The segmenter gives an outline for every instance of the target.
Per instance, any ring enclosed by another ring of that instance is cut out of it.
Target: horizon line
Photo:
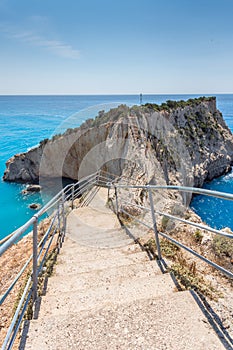
[[[43,94],[39,93],[26,93],[0,94],[0,96],[137,96],[142,94],[142,96],[149,95],[165,96],[168,95],[177,95],[177,96],[181,95],[185,96],[186,95],[214,95],[232,95],[233,93],[233,92],[222,92],[208,93],[210,92],[202,93],[179,93],[144,93],[141,92],[137,93],[47,93]]]

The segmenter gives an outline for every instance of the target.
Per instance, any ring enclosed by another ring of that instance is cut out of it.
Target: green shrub
[[[201,243],[203,236],[202,232],[198,229],[193,233],[193,236],[195,240],[197,243]]]
[[[164,231],[166,228],[170,219],[166,216],[163,216],[161,222],[161,229]]]
[[[174,258],[177,253],[180,249],[178,246],[171,242],[166,239],[162,239],[161,241],[160,239],[160,244],[162,256],[164,256],[168,258]]]
[[[182,100],[178,101],[174,101],[170,100],[166,101],[166,103],[163,103],[160,105],[155,104],[151,103],[146,103],[144,106],[150,109],[157,110],[155,111],[167,110],[169,111],[170,109],[183,108],[187,106],[195,106],[202,102],[207,102],[217,99],[214,97],[204,97],[203,95],[203,97],[191,99],[189,99],[186,101]]]
[[[174,259],[178,251],[180,251],[180,248],[173,243],[169,241],[166,239],[160,239],[160,247],[162,256],[165,257]],[[157,246],[155,241],[156,240],[151,238],[144,244],[144,248],[148,250],[152,253],[153,256],[156,256],[157,252]]]
[[[216,254],[220,257],[224,256],[229,257],[233,257],[233,239],[228,238],[223,236],[217,235],[216,235],[213,240],[213,248]]]

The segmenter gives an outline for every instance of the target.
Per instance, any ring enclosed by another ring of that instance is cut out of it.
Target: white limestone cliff
[[[57,136],[50,140],[43,140],[39,146],[25,153],[17,154],[7,161],[3,179],[7,181],[29,183],[38,183],[41,178],[57,178],[66,177],[74,180],[100,169],[119,175],[125,174],[135,179],[141,178],[141,182],[163,183],[202,186],[205,180],[210,180],[221,175],[229,170],[233,161],[233,136],[225,123],[221,114],[217,109],[215,98],[192,99],[188,102],[176,102],[164,104],[160,107],[155,105],[137,106],[130,108],[126,106],[121,106],[101,115],[94,120],[88,120],[79,128],[67,130],[63,135]]]

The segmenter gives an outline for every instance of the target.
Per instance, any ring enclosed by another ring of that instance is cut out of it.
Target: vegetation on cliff
[[[187,107],[187,106],[191,107],[195,107],[196,106],[201,102],[209,102],[213,101],[216,102],[216,97],[212,96],[210,97],[206,97],[204,96],[202,97],[185,100],[176,101],[172,100],[168,100],[160,105],[152,103],[148,103],[144,104],[144,106],[150,109],[157,111],[170,111],[174,109],[183,108]]]

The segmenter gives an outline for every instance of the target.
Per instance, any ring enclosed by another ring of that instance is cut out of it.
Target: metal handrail
[[[0,256],[13,244],[18,241],[23,234],[29,227],[33,227],[33,252],[32,254],[0,300],[0,304],[2,304],[26,269],[31,261],[33,261],[33,269],[32,274],[29,278],[3,344],[2,350],[11,349],[24,314],[27,308],[28,303],[32,295],[35,302],[37,295],[37,282],[38,276],[42,269],[48,252],[50,248],[56,233],[58,234],[57,242],[59,250],[64,238],[66,231],[66,217],[68,214],[67,207],[74,209],[74,200],[82,196],[84,199],[79,206],[88,205],[97,191],[93,186],[104,186],[115,191],[115,209],[117,216],[122,212],[131,217],[137,222],[154,231],[158,253],[158,258],[162,259],[160,247],[160,235],[199,258],[223,273],[230,278],[233,278],[233,273],[216,264],[190,248],[165,233],[158,231],[156,223],[156,215],[162,215],[174,220],[180,221],[185,223],[233,239],[233,235],[227,233],[207,226],[189,221],[170,214],[155,210],[153,200],[152,192],[159,190],[171,190],[201,194],[229,200],[233,200],[233,194],[225,193],[197,188],[177,186],[143,185],[138,185],[122,184],[120,177],[106,172],[98,171],[90,175],[73,184],[68,185],[58,193],[29,220],[14,232],[7,241],[0,246]],[[149,225],[128,212],[119,205],[119,195],[118,191],[120,188],[125,189],[142,189],[147,190],[150,203],[150,207],[128,202],[129,204],[151,213],[152,225]],[[49,210],[53,210],[51,223],[38,245],[37,241],[38,219]],[[48,244],[44,252],[46,242]]]
[[[173,220],[176,220],[193,226],[197,227],[197,228],[205,230],[222,236],[232,239],[233,238],[233,234],[228,233],[221,230],[218,230],[213,228],[206,225],[203,225],[198,223],[192,222],[188,220],[177,217],[173,215],[158,211],[155,211],[155,213],[159,214],[159,215],[167,217]]]
[[[155,209],[155,213],[161,216],[164,216],[169,218],[175,221],[179,221],[196,227],[200,229],[206,230],[210,232],[212,232],[219,235],[224,236],[228,238],[233,238],[233,234],[228,233],[221,230],[218,230],[206,225],[204,225],[181,218],[167,213],[156,210]],[[125,200],[122,200],[122,202],[127,204],[132,205],[140,209],[150,212],[151,210],[150,208],[140,205],[129,202]]]
[[[24,271],[25,271],[31,261],[32,261],[33,255],[32,253],[31,255],[27,261],[25,263],[23,267],[17,275],[11,284],[8,288],[6,292],[1,296],[0,301],[0,305],[2,304],[8,295],[14,287],[17,282],[22,275]],[[41,247],[40,252],[38,256],[38,262],[42,252],[43,248],[46,242],[46,240],[51,230],[52,225],[53,225],[55,220],[57,216],[55,215],[47,231],[38,244],[38,248]]]
[[[166,234],[160,231],[159,230],[158,234],[170,241],[176,245],[184,249],[190,253],[194,255],[207,263],[213,267],[217,269],[228,277],[233,278],[233,273],[232,273],[224,268],[206,258],[200,254],[188,247],[182,243],[178,241]],[[151,230],[153,230],[153,227],[136,218],[132,215],[123,209],[122,208],[122,212],[123,212],[132,218],[137,222],[142,225]]]
[[[157,230],[155,214],[161,215],[169,218],[175,221],[179,221],[193,226],[228,238],[233,240],[233,234],[228,233],[221,230],[218,230],[211,227],[180,218],[180,217],[159,211],[154,209],[151,193],[154,189],[154,191],[162,189],[171,190],[175,190],[181,192],[185,192],[196,193],[215,197],[227,200],[233,200],[233,194],[220,192],[198,188],[178,186],[139,185],[134,186],[129,184],[129,186],[115,183],[108,186],[115,188],[116,198],[118,202],[117,190],[118,188],[127,189],[133,189],[137,188],[147,190],[149,195],[150,203],[150,208],[133,203],[128,201],[122,200],[122,202],[141,209],[151,213],[152,220],[153,226],[149,225],[128,212],[127,210],[119,207],[119,203],[116,204],[117,212],[118,216],[121,212],[127,215],[140,224],[150,229],[154,230],[158,256],[159,259],[161,259],[161,254],[159,236],[163,237],[197,257],[218,270],[230,278],[233,278],[233,273],[218,265],[212,261],[206,258],[202,255],[193,250],[182,243],[172,238],[168,235],[164,233]]]
[[[31,255],[24,265],[23,267],[17,275],[11,284],[8,288],[6,292],[1,296],[0,301],[0,305],[2,305],[2,304],[14,287],[17,282],[24,272],[28,266],[31,261],[32,261],[33,255],[32,253]]]
[[[37,296],[37,291],[38,275],[42,270],[48,253],[56,233],[58,234],[57,245],[58,243],[57,249],[59,250],[63,242],[66,231],[66,216],[68,215],[68,211],[66,211],[65,206],[73,208],[74,200],[80,196],[91,190],[94,186],[98,184],[99,172],[95,173],[90,175],[73,184],[68,185],[58,193],[42,208],[29,220],[12,234],[7,241],[0,246],[0,256],[6,252],[14,243],[18,241],[28,228],[33,227],[33,252],[4,294],[0,299],[0,305],[3,303],[29,265],[32,260],[33,262],[33,267],[32,274],[28,280],[9,328],[1,349],[4,350],[10,350],[12,347],[18,330],[32,295],[35,303]],[[49,227],[39,243],[37,243],[38,219],[49,210],[53,210],[52,219]],[[44,246],[48,243],[46,247]]]
[[[61,198],[62,194],[64,194],[66,190],[74,186],[74,187],[78,186],[78,183],[74,184],[70,184],[68,185],[57,194],[45,205],[23,225],[15,231],[14,235],[11,237],[4,243],[0,246],[0,256],[12,245],[16,242],[27,229],[34,224],[36,220],[40,217],[47,211],[53,207],[58,203]],[[98,172],[95,173],[90,175],[82,179],[81,181],[84,182],[89,180],[89,178],[94,177]]]
[[[194,187],[176,186],[166,185],[168,186],[154,185],[125,185],[114,183],[114,187],[118,188],[133,189],[147,189],[157,190],[161,189],[166,190],[176,190],[181,192],[185,192],[194,194],[198,194],[212,196],[218,198],[230,200],[233,200],[233,194],[222,192],[215,191],[199,188]],[[113,186],[110,182],[108,186]]]

